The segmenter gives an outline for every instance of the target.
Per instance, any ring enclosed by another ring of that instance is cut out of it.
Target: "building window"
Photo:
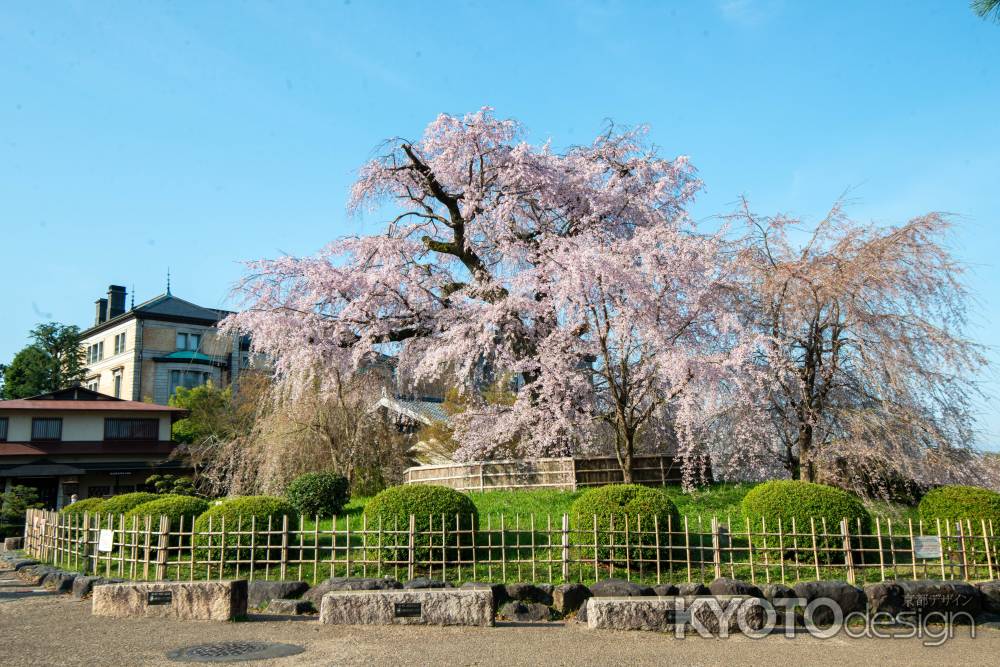
[[[8,433],[8,417],[0,417],[0,442],[7,441]]]
[[[109,484],[105,486],[89,486],[87,490],[87,497],[90,498],[105,497],[110,496],[111,492],[111,488]]]
[[[121,398],[122,388],[122,370],[114,371],[113,378],[113,394],[115,398]]]
[[[104,422],[105,426],[104,440],[159,440],[159,420],[155,418],[106,418]]]
[[[207,383],[211,377],[209,373],[198,371],[188,371],[172,370],[170,373],[170,383],[169,392],[172,396],[178,387],[182,387],[190,389]]]
[[[87,380],[85,387],[89,390],[97,392],[99,385],[99,375],[98,377],[92,378]]]
[[[32,441],[57,441],[61,440],[62,432],[62,418],[32,418]]]
[[[93,364],[103,359],[103,341],[92,345],[87,348],[87,353],[86,355],[88,364]]]
[[[191,333],[185,333],[177,332],[177,349],[180,350],[196,351],[199,349],[201,340],[201,334]]]
[[[114,354],[120,354],[126,352],[126,333],[122,333],[118,334],[114,337]]]

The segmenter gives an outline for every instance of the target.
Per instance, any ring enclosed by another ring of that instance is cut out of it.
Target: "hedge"
[[[395,543],[384,548],[382,558],[391,561],[404,561],[407,556],[409,517],[414,516],[416,534],[415,543],[417,560],[440,558],[443,550],[447,549],[448,559],[457,555],[457,549],[472,545],[471,534],[457,534],[453,532],[446,532],[447,538],[443,541],[439,534],[419,534],[426,531],[439,531],[444,520],[446,531],[454,531],[456,527],[466,530],[472,528],[478,521],[477,509],[468,496],[448,487],[415,484],[391,487],[380,492],[366,505],[365,510],[369,529],[400,530],[400,533],[386,535],[383,542],[395,538]],[[464,555],[471,559],[471,553]]]
[[[818,539],[817,546],[822,552],[820,557],[823,562],[840,562],[843,558],[843,540],[839,537],[841,520],[847,518],[851,535],[858,533],[859,520],[861,532],[871,534],[871,516],[859,498],[846,491],[830,486],[797,480],[775,480],[758,485],[748,492],[741,504],[743,515],[750,519],[752,531],[760,531],[763,525],[770,531],[777,531],[780,519],[781,531],[791,534],[794,520],[798,538],[785,537],[785,558],[800,557],[812,558],[812,540],[801,535],[811,533],[813,519],[817,534],[822,533],[824,518],[827,533],[835,536]],[[777,546],[777,536],[768,540],[770,550]],[[763,538],[757,538],[754,545],[763,545]],[[794,545],[798,541],[799,554],[789,543]]]
[[[994,531],[1000,528],[1000,494],[983,488],[968,486],[943,486],[931,490],[923,497],[918,507],[920,518],[926,521],[969,519],[974,532],[981,532],[983,520],[987,525],[987,531],[992,520]]]
[[[67,516],[81,516],[86,513],[93,515],[102,513],[105,499],[98,497],[91,497],[76,502],[66,506],[60,510],[60,514]]]
[[[172,530],[179,530],[181,526],[181,520],[183,516],[185,532],[191,529],[193,520],[209,509],[209,502],[203,498],[174,494],[160,495],[155,499],[137,506],[125,515],[126,526],[131,525],[132,517],[139,517],[140,525],[144,525],[144,516],[153,516],[153,530],[159,530],[159,517],[164,515],[170,518],[170,526]]]
[[[101,507],[102,514],[111,514],[117,517],[120,514],[126,514],[136,507],[142,504],[161,497],[159,494],[146,492],[135,492],[115,496],[106,499]]]
[[[267,535],[261,535],[261,531],[266,531],[270,518],[272,530],[281,530],[283,516],[291,518],[297,516],[295,508],[283,498],[271,496],[243,496],[226,499],[212,506],[198,517],[195,522],[200,558],[219,559],[222,545],[221,530],[236,531],[239,527],[242,519],[242,531],[249,532],[254,523],[258,534],[254,551],[254,559],[261,559],[268,556]],[[237,540],[230,535],[225,540],[226,560],[250,559],[250,536],[242,536],[237,546]],[[212,531],[210,535],[201,534],[208,532],[210,523]],[[272,536],[272,548],[281,544],[275,544]],[[260,542],[264,542],[264,547],[260,548]]]
[[[300,514],[312,517],[331,517],[341,513],[350,499],[348,480],[341,475],[331,472],[312,472],[303,474],[292,481],[286,490],[286,498],[297,509]]]
[[[598,558],[617,562],[639,560],[656,560],[658,556],[654,547],[657,542],[656,528],[660,534],[660,547],[665,547],[669,541],[667,534],[669,527],[675,532],[680,528],[680,517],[676,506],[663,490],[634,484],[614,484],[591,489],[583,493],[572,505],[571,514],[575,521],[577,532],[573,533],[574,542],[593,546],[595,520],[598,544],[602,545],[598,551]],[[627,549],[625,537],[626,524],[630,532]],[[658,558],[667,558],[666,551],[662,548]]]

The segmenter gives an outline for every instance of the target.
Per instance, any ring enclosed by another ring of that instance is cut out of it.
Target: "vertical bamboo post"
[[[880,575],[883,582],[886,578],[885,573],[884,554],[880,525],[880,518],[876,516],[876,532],[879,554]]]
[[[810,517],[810,521],[812,544],[812,548],[814,559],[815,576],[817,580],[821,579],[818,557],[818,550],[816,530],[815,521],[815,517]]]
[[[761,516],[762,532],[762,542],[763,556],[765,571],[765,583],[770,583],[770,573],[769,554],[767,546],[767,530],[765,517]]]
[[[629,520],[629,516],[626,512],[624,516],[624,533],[625,559],[626,579],[631,580],[631,572],[632,568],[631,563],[630,535]]]
[[[853,585],[856,583],[856,576],[854,567],[849,528],[849,522],[845,517],[841,522],[841,530],[843,539],[843,543],[845,555],[845,561],[847,569],[847,582]]]
[[[942,542],[941,554],[940,559],[940,568],[941,576],[942,580],[946,579],[944,555],[946,550],[946,546],[944,545],[942,533],[941,528],[941,524],[940,519],[936,519],[937,533],[939,538]]]
[[[254,576],[256,564],[256,544],[257,540],[256,519],[256,515],[251,515],[250,530],[250,548],[248,570],[249,575],[251,578]]]
[[[289,548],[288,539],[288,519],[287,515],[282,515],[282,522],[281,548],[280,555],[280,579],[284,581],[287,577],[288,553]]]
[[[892,565],[892,578],[895,579],[898,574],[897,558],[895,548],[895,539],[892,522],[892,518],[887,518],[887,526],[889,543],[890,557]]]
[[[535,516],[533,512],[529,516],[529,526],[531,533],[530,547],[531,551],[531,582],[533,583],[537,581],[535,552],[536,548],[535,529]]]
[[[786,584],[785,564],[784,543],[783,526],[781,517],[778,517],[777,525],[779,546],[778,551],[778,558],[780,567],[781,583]]]
[[[751,583],[756,584],[755,576],[756,578],[753,556],[753,541],[751,535],[751,526],[749,517],[745,517],[745,532],[747,541],[748,559],[750,573]]]
[[[505,517],[506,515],[500,514],[499,518],[500,522],[500,544],[501,566],[501,576],[503,581],[507,582],[506,551]]]
[[[320,519],[318,513],[314,518],[314,524],[313,535],[314,539],[313,544],[313,576],[312,581],[315,585],[319,580],[319,575],[318,571],[319,565],[319,554],[320,550],[319,539],[319,529]]]
[[[657,585],[662,584],[661,575],[661,560],[662,562],[661,554],[660,531],[658,524],[658,516],[654,514],[653,517],[653,524],[655,545],[656,563],[656,579]]]
[[[124,578],[125,553],[127,548],[127,530],[124,519],[124,514],[120,513],[118,517],[119,532],[121,533],[121,538],[120,547],[118,551],[118,574],[119,578]]]
[[[688,516],[685,514],[684,521],[684,527],[685,549],[686,558],[687,578],[688,583],[691,583],[692,579],[691,564],[691,558],[690,541]]]
[[[166,573],[168,558],[170,519],[165,515],[160,516],[157,544],[155,576],[156,580],[162,580],[166,579]]]
[[[377,554],[376,558],[377,562],[376,569],[377,567],[377,577],[381,578],[382,576],[383,557],[382,553],[383,545],[383,520],[381,514],[378,519],[377,540]]]
[[[796,581],[801,579],[800,570],[801,572],[798,544],[798,532],[796,519],[793,515],[791,519],[791,533],[793,544],[792,552],[793,554],[793,569]]]
[[[959,543],[961,558],[960,562],[961,574],[961,578],[964,582],[968,580],[968,558],[966,540],[966,533],[961,520],[956,522],[956,533]]]
[[[716,580],[721,577],[721,557],[719,533],[719,526],[717,517],[713,516],[711,520],[711,532],[713,555],[713,565]]]
[[[983,539],[988,571],[988,576],[991,581],[994,577],[993,562],[990,549],[989,536],[987,531],[987,527],[985,519],[981,519]]]
[[[227,542],[226,519],[225,515],[223,514],[220,520],[220,545],[219,576],[220,581],[224,578],[224,574],[227,556],[226,549]],[[242,515],[238,515],[238,522],[242,520]]]
[[[563,513],[561,520],[561,573],[564,584],[569,581],[569,546],[570,542],[569,527],[569,514]]]
[[[416,528],[415,519],[415,515],[411,513],[409,517],[408,534],[408,549],[407,572],[408,581],[414,579],[415,557],[415,534]]]
[[[594,571],[595,581],[600,579],[599,572],[599,544],[598,523],[596,513],[592,517],[593,522],[594,556]]]
[[[151,515],[146,515],[144,525],[144,540],[143,577],[144,581],[149,579],[149,573],[151,558],[151,541],[152,519]]]
[[[908,528],[910,541],[912,577],[915,581],[918,578],[917,565],[917,560],[912,519],[908,519]]]

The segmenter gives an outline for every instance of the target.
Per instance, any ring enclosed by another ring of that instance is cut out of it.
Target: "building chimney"
[[[95,326],[100,324],[107,320],[107,312],[108,300],[103,298],[96,300]]]
[[[125,313],[126,293],[126,287],[117,285],[110,285],[108,289],[108,310],[107,319],[111,319]]]

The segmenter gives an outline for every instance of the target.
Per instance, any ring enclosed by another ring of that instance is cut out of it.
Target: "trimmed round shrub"
[[[84,513],[89,513],[92,515],[96,513],[101,513],[106,499],[98,497],[91,497],[73,503],[63,508],[60,513],[65,516],[83,516]]]
[[[283,498],[272,496],[243,496],[230,498],[211,506],[195,520],[196,541],[200,558],[219,559],[224,548],[228,561],[241,560],[249,561],[251,555],[250,530],[254,526],[257,534],[254,539],[253,556],[257,561],[268,557],[267,536],[268,521],[271,520],[271,530],[281,532],[282,517],[288,516],[291,528],[293,518],[297,516],[295,508]],[[271,547],[280,546],[280,536],[270,535]],[[227,534],[223,542],[223,528]],[[236,531],[247,534],[234,535]]]
[[[286,490],[286,498],[295,507],[299,513],[308,517],[331,517],[341,513],[350,499],[348,479],[334,472],[310,472],[302,475],[293,480]]]
[[[179,530],[181,526],[181,520],[183,516],[185,532],[190,530],[194,519],[206,511],[209,507],[208,500],[196,497],[172,494],[160,495],[155,499],[137,506],[126,515],[126,526],[130,526],[132,517],[139,517],[139,525],[144,526],[144,517],[149,516],[153,517],[153,530],[159,530],[159,517],[164,515],[170,518],[170,526],[172,530]]]
[[[105,500],[101,508],[102,514],[111,514],[115,516],[128,513],[137,506],[160,497],[158,494],[146,492],[135,492],[114,496]]]
[[[987,530],[991,520],[995,531],[1000,525],[1000,494],[983,488],[968,486],[943,486],[931,490],[925,494],[918,507],[920,518],[926,521],[934,522],[938,519],[952,521],[961,519],[970,521],[974,532],[981,532],[983,519],[987,524]]]
[[[407,555],[409,516],[414,515],[415,529],[416,560],[441,559],[443,553],[446,559],[457,559],[459,550],[469,547],[469,553],[462,552],[462,559],[472,559],[471,548],[473,544],[471,533],[454,533],[455,529],[469,530],[478,522],[478,511],[468,495],[447,487],[415,484],[391,487],[380,492],[366,505],[365,510],[369,530],[383,529],[382,558],[388,561],[406,561]]]
[[[598,558],[623,565],[626,561],[638,565],[637,561],[654,561],[667,557],[667,532],[671,527],[675,534],[681,525],[677,507],[662,489],[632,484],[613,484],[591,489],[583,493],[571,506],[571,515],[575,523],[574,541],[593,550],[593,531],[595,520],[597,528]],[[657,529],[659,530],[661,553],[656,553]],[[626,525],[630,531],[626,542]]]
[[[816,534],[821,537],[825,520],[827,538],[819,537],[817,544],[822,562],[839,562],[843,560],[843,540],[839,537],[841,520],[847,518],[851,535],[857,535],[859,520],[862,533],[871,534],[872,526],[869,513],[859,498],[843,490],[830,486],[797,480],[775,480],[757,485],[747,493],[741,504],[743,514],[750,519],[752,532],[760,532],[765,525],[768,532],[777,532],[780,523],[781,531],[787,535],[783,538],[784,558],[812,559],[811,519],[815,521]],[[775,550],[779,544],[777,535],[768,535],[768,551]],[[762,548],[764,542],[763,537],[754,538],[755,547]],[[790,536],[794,518],[797,537]],[[851,541],[860,546],[860,539]]]

